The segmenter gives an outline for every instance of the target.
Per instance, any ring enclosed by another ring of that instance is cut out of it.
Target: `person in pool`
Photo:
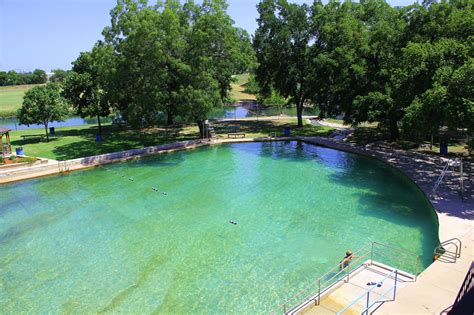
[[[348,250],[347,252],[346,250],[346,254],[342,261],[340,263],[340,268],[341,270],[347,267],[352,259],[355,258],[355,257],[352,252],[353,251]]]

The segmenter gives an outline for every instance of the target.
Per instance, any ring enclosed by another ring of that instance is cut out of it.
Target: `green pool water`
[[[423,268],[429,266],[433,249],[437,244],[438,223],[435,215],[425,197],[412,182],[395,170],[373,159],[297,142],[267,142],[217,146],[170,154],[73,173],[69,175],[38,179],[0,187],[0,312],[77,313],[267,313],[340,261],[347,249],[355,250],[371,240],[392,244],[420,254]],[[401,266],[410,271],[412,265]]]

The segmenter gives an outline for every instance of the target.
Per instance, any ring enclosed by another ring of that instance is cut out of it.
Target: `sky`
[[[81,51],[89,51],[97,40],[102,39],[101,30],[110,24],[109,12],[116,5],[116,0],[0,0],[0,70],[32,71],[37,68],[42,69],[48,72],[54,69],[70,69],[72,61],[76,59]],[[256,19],[258,15],[256,8],[257,0],[228,0],[229,7],[228,12],[235,22],[236,26],[246,29],[252,35],[257,26]],[[415,0],[387,0],[393,6],[404,6],[415,2]],[[312,3],[312,0],[288,0],[294,3]],[[156,1],[149,0],[149,4]]]

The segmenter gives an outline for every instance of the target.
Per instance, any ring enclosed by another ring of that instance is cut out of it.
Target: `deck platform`
[[[335,284],[326,291],[321,297],[320,305],[317,305],[313,302],[308,303],[300,309],[295,311],[294,314],[302,314],[306,315],[321,314],[336,314],[361,296],[359,301],[342,313],[344,314],[360,314],[367,307],[367,294],[368,289],[375,287],[370,293],[370,304],[380,299],[381,301],[370,308],[370,311],[374,311],[384,303],[393,303],[393,288],[395,281],[394,276],[386,277],[394,271],[390,267],[374,261],[373,264],[366,263],[351,273],[348,282],[347,279]],[[397,278],[397,291],[414,282],[415,276],[405,272],[400,271]],[[367,285],[370,283],[379,283],[382,279],[383,281],[381,286]],[[387,297],[383,298],[384,294]]]

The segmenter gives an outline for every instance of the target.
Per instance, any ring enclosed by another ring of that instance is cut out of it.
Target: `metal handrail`
[[[303,289],[284,303],[279,305],[276,309],[283,309],[283,313],[287,314],[287,309],[288,309],[287,305],[294,301],[298,298],[304,293],[306,293],[305,297],[311,296],[318,292],[317,299],[315,299],[316,304],[319,304],[320,298],[321,288],[328,284],[332,280],[338,278],[338,276],[347,272],[347,270],[345,269],[340,270],[341,263],[339,263],[333,267],[327,272],[321,276],[314,282],[313,282],[308,286]],[[360,254],[360,252],[372,244],[368,243],[361,248],[353,253],[353,255],[359,257],[364,257],[368,255],[366,254],[363,256],[357,256],[356,254]],[[340,271],[322,283],[320,282],[331,274],[335,272],[336,269]],[[308,292],[307,291],[311,289],[316,282],[318,285],[318,289]],[[297,302],[295,306],[291,307],[290,310],[299,305],[301,302]],[[300,301],[302,300],[300,299],[297,300]]]
[[[348,305],[338,312],[337,313],[336,315],[340,315],[351,307],[361,299],[365,296],[367,295],[367,306],[361,313],[365,313],[367,314],[369,309],[379,301],[381,299],[378,299],[371,304],[369,306],[370,296],[370,292],[376,288],[378,284],[382,284],[386,279],[393,275],[395,275],[395,281],[394,285],[389,288],[389,290],[385,291],[381,296],[381,297],[385,297],[385,293],[386,294],[393,288],[395,288],[394,293],[394,298],[395,300],[396,289],[398,278],[398,270],[396,269],[391,272],[391,273],[387,275],[383,278],[375,285],[370,288],[365,292]]]
[[[435,248],[434,252],[434,256],[437,260],[437,256],[441,256],[445,254],[445,253],[454,254],[454,260],[456,263],[456,259],[461,257],[462,243],[460,239],[456,238],[452,238],[441,243]],[[455,249],[455,252],[450,251],[445,249],[444,247],[450,245],[454,245]]]
[[[289,313],[300,306],[305,301],[314,301],[316,305],[320,305],[321,295],[325,290],[341,280],[349,281],[350,273],[362,266],[364,261],[370,258],[370,262],[372,265],[374,254],[384,253],[384,255],[389,256],[399,262],[407,262],[397,256],[396,257],[376,249],[375,246],[380,246],[407,255],[416,257],[415,277],[414,279],[416,282],[419,269],[419,256],[413,252],[378,242],[372,242],[365,245],[353,253],[354,257],[348,267],[341,269],[341,261],[327,272],[311,283],[289,299],[276,307],[276,312],[283,311],[284,314]],[[354,264],[354,262],[364,259],[362,263]],[[326,278],[336,271],[336,273],[327,279]]]

